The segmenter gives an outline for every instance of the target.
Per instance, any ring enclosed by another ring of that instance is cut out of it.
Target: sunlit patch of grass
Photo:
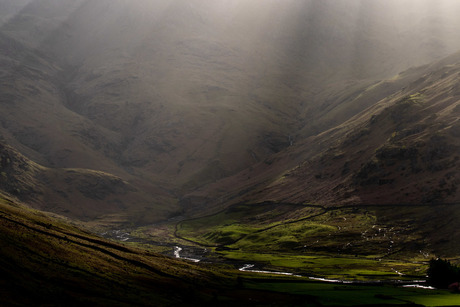
[[[257,269],[273,271],[285,271],[306,276],[316,276],[337,279],[365,281],[372,280],[405,280],[424,279],[427,268],[427,262],[433,255],[422,249],[426,244],[426,232],[433,232],[437,224],[428,219],[437,208],[426,206],[377,206],[377,205],[324,208],[307,203],[301,207],[283,207],[281,203],[236,205],[214,215],[181,222],[178,228],[178,234],[192,241],[214,247],[217,257],[240,263],[255,264]],[[415,224],[420,220],[426,221],[423,230]]]
[[[247,235],[275,225],[281,224],[281,217],[286,214],[286,210],[279,210],[276,205],[270,204],[249,204],[245,205],[238,205],[213,215],[208,216],[196,219],[187,220],[178,224],[177,228],[177,232],[180,236],[194,241],[201,244],[208,245],[227,245],[241,239]]]
[[[383,279],[387,280],[412,279],[414,278],[402,276],[398,273],[404,273],[411,272],[419,265],[410,262],[387,260],[381,260],[366,258],[344,257],[334,257],[326,255],[303,255],[272,253],[262,253],[238,251],[221,251],[220,253],[228,259],[236,260],[249,263],[257,263],[267,269],[278,271],[283,270],[307,276],[319,276],[334,279],[357,280],[368,280]]]
[[[217,224],[215,220],[211,217],[198,221],[200,222],[194,221],[193,222],[181,223],[178,227],[178,233],[183,237],[205,245],[215,245],[230,244],[245,235],[256,229],[252,227],[238,224],[233,220],[225,220],[225,224],[221,225]],[[220,220],[218,216],[216,220]]]
[[[405,252],[406,257],[400,254],[405,243],[419,240],[419,234],[413,231],[404,223],[395,222],[390,226],[379,222],[379,215],[386,214],[389,209],[369,208],[337,208],[326,211],[311,205],[298,209],[297,213],[305,211],[306,215],[297,215],[297,221],[291,214],[290,218],[283,221],[272,218],[249,220],[247,210],[258,207],[238,206],[208,217],[186,221],[180,224],[180,234],[195,242],[212,246],[221,246],[219,254],[228,259],[258,263],[279,270],[287,269],[312,275],[355,280],[378,279],[402,279],[401,274],[416,276],[423,276],[427,266],[419,263],[427,260],[425,255]],[[266,211],[263,216],[277,216]],[[417,264],[410,262],[418,260]],[[391,253],[394,257],[387,257]]]
[[[325,236],[335,231],[337,227],[304,221],[301,222],[278,226],[265,231],[255,232],[243,238],[239,241],[230,247],[251,250],[255,250],[268,249],[276,251],[281,251],[301,246],[303,242],[309,242],[312,238],[316,238],[318,236]]]

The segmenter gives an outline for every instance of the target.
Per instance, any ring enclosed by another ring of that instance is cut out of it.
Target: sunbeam
[[[457,305],[459,284],[460,280],[460,231],[460,177],[460,0],[0,0],[0,306],[268,306],[379,306],[405,303],[416,306]]]
[[[4,1],[0,2],[0,27],[2,26],[19,13],[21,12],[21,10],[34,0],[18,0],[16,1]]]

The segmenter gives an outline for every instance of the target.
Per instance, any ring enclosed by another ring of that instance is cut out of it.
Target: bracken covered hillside
[[[304,149],[312,143],[323,143],[325,148],[297,166],[258,194],[262,198],[294,202],[310,202],[328,204],[351,203],[355,204],[402,203],[442,203],[459,202],[460,194],[457,188],[460,182],[460,56],[457,54],[437,63],[402,73],[389,82],[398,82],[398,78],[404,79],[409,75],[419,75],[401,89],[396,91],[343,124],[305,142]]]

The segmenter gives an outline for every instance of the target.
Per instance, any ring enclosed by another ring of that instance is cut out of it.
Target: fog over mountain
[[[0,0],[0,273],[0,306],[393,306],[458,306],[458,287],[460,280],[460,234],[457,230],[460,217],[460,1],[454,0]]]
[[[297,146],[304,146],[306,139],[341,124],[401,88],[404,84],[388,82],[363,99],[362,92],[383,79],[390,79],[408,68],[430,63],[460,49],[458,36],[460,4],[456,1],[349,1],[223,1],[109,0],[15,1],[1,0],[1,9],[1,131],[2,140],[44,167],[90,169],[119,176],[152,198],[140,207],[172,213],[181,210],[181,202],[197,189],[206,191],[207,185],[242,172],[249,173],[259,163],[269,170],[271,158]],[[264,184],[312,155],[305,150],[296,159],[274,168],[272,176],[254,184]],[[210,200],[215,198],[213,189],[200,193]],[[56,204],[57,212],[63,201],[61,193]]]

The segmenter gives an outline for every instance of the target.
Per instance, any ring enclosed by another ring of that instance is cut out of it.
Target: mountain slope
[[[408,259],[412,257],[450,257],[457,259],[459,253],[457,233],[452,233],[460,221],[459,211],[460,195],[458,190],[460,169],[460,52],[430,65],[414,68],[365,89],[353,101],[360,103],[368,103],[369,107],[344,123],[322,133],[297,142],[277,155],[238,174],[189,194],[187,203],[195,217],[178,223],[175,230],[180,236],[203,246],[215,246],[221,254],[232,259],[247,259],[249,253],[256,258],[259,253],[268,253],[271,266],[282,262],[286,267],[303,255],[326,253],[329,257],[335,253],[353,258],[359,255],[381,259]],[[296,268],[311,270],[310,265],[297,264]],[[219,201],[207,198],[207,195],[220,195]],[[201,208],[205,202],[208,210],[205,216]],[[386,91],[389,96],[377,100]],[[288,259],[280,260],[279,253]]]
[[[242,284],[237,282],[238,271],[220,267],[206,267],[156,254],[146,250],[134,248],[105,240],[80,229],[61,217],[52,217],[39,211],[32,210],[19,203],[13,198],[0,194],[0,282],[1,290],[0,303],[5,306],[28,306],[32,305],[75,306],[89,305],[100,306],[168,306],[179,305],[190,306],[219,304],[218,299],[226,305],[262,305],[275,302],[281,306],[293,305],[300,300],[310,302],[316,307],[315,299],[307,295],[300,296],[241,288]]]
[[[456,296],[445,291],[418,290],[389,286],[376,286],[328,284],[316,282],[303,278],[270,274],[266,277],[249,272],[241,272],[224,265],[201,265],[170,258],[141,249],[119,244],[97,237],[70,224],[69,220],[56,216],[52,217],[42,212],[29,209],[13,198],[0,194],[0,301],[1,306],[28,306],[33,305],[64,306],[198,306],[331,306],[359,304],[366,301],[370,307],[392,304],[413,306],[415,302],[423,304],[429,300],[432,305],[456,301]]]
[[[460,48],[456,35],[459,21],[455,14],[457,4],[439,5],[439,10],[431,10],[428,2],[403,11],[399,1],[371,4],[358,1],[290,1],[286,2],[266,1],[262,6],[254,2],[215,3],[203,0],[183,1],[96,1],[58,1],[44,0],[24,2],[23,8],[9,0],[5,0],[5,19],[0,29],[1,67],[0,77],[1,121],[0,132],[4,141],[32,160],[46,167],[91,169],[105,172],[121,178],[147,194],[161,195],[159,201],[164,207],[183,203],[184,196],[201,187],[210,192],[206,186],[271,160],[292,145],[340,124],[395,91],[400,82],[380,84],[367,96],[361,94],[379,80],[411,66],[426,63]],[[215,199],[221,193],[206,195]],[[154,211],[156,206],[145,205]]]
[[[317,152],[310,158],[284,174],[283,178],[260,192],[262,199],[273,199],[293,202],[338,203],[405,203],[458,202],[460,198],[457,188],[458,184],[460,142],[459,137],[460,100],[458,86],[460,71],[460,59],[458,54],[430,66],[417,69],[416,73],[419,77],[391,95],[370,107],[342,125],[328,131],[305,143],[304,148],[312,143],[324,143],[325,148]],[[400,75],[414,74],[413,70]]]
[[[0,143],[0,187],[1,191],[17,197],[38,209],[65,215],[83,221],[98,220],[98,224],[114,227],[118,223],[126,223],[125,216],[130,216],[131,221],[141,224],[154,222],[165,218],[177,209],[172,204],[166,207],[162,205],[167,201],[160,199],[168,196],[160,191],[155,193],[158,200],[153,205],[152,194],[148,194],[117,176],[99,171],[84,169],[47,168],[29,160],[9,146]],[[155,207],[154,214],[149,210],[147,206]]]
[[[348,204],[409,203],[415,204],[436,202],[459,202],[459,195],[457,190],[459,166],[457,160],[459,143],[458,136],[458,94],[457,87],[460,57],[458,53],[433,64],[410,69],[388,80],[384,80],[370,86],[364,86],[355,94],[331,110],[331,114],[342,114],[358,104],[365,110],[344,123],[315,136],[299,139],[287,149],[239,173],[186,195],[183,202],[199,211],[200,203],[206,203],[209,208],[221,208],[231,203],[277,201],[296,203],[314,203],[327,205]],[[207,195],[215,195],[211,200]]]
[[[0,222],[2,242],[0,247],[2,279],[2,304],[15,304],[19,305],[36,304],[52,304],[57,305],[66,304],[73,301],[76,305],[85,303],[106,305],[115,304],[128,305],[134,303],[145,305],[153,300],[163,304],[176,300],[181,302],[180,295],[172,296],[173,285],[177,286],[176,291],[181,292],[182,282],[174,277],[174,272],[167,273],[167,264],[185,268],[189,265],[177,263],[170,259],[133,250],[123,246],[104,241],[67,224],[67,221],[53,219],[40,212],[28,209],[9,198],[2,196],[0,201],[1,211]],[[134,295],[138,291],[143,292],[142,296]],[[132,271],[128,276],[125,270]]]

